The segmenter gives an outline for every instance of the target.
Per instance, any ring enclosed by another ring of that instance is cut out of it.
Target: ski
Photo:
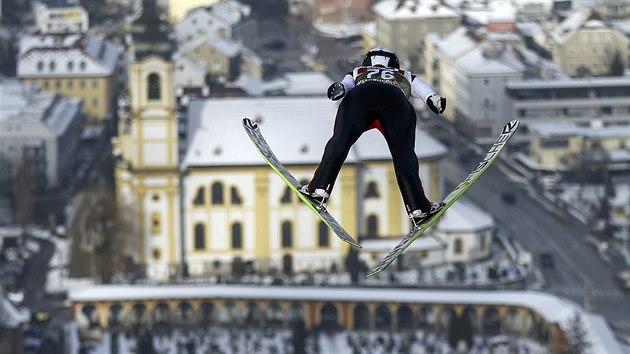
[[[383,271],[396,259],[419,237],[431,226],[438,220],[440,216],[464,194],[470,187],[488,168],[496,159],[504,148],[507,143],[519,127],[519,121],[513,120],[505,125],[495,143],[489,149],[483,159],[479,162],[477,166],[443,201],[445,204],[442,209],[428,219],[417,225],[383,258],[378,263],[365,277],[371,277]]]
[[[243,125],[247,133],[259,152],[275,173],[286,183],[289,188],[293,190],[300,200],[306,204],[313,212],[317,214],[324,223],[333,230],[336,235],[343,241],[357,248],[361,248],[360,244],[351,237],[332,216],[326,209],[325,206],[309,198],[299,191],[300,185],[299,183],[277,158],[262,135],[258,125],[246,117],[243,121]]]

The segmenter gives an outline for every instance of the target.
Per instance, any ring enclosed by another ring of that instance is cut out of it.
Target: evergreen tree
[[[305,325],[304,320],[300,318],[293,321],[293,335],[292,339],[293,347],[293,354],[306,354],[306,341],[307,333]]]
[[[621,54],[617,49],[614,56],[610,66],[609,75],[612,76],[622,76],[624,73],[625,69]]]
[[[587,338],[587,333],[583,322],[580,314],[576,311],[573,318],[569,322],[568,327],[565,334],[567,339],[568,345],[567,354],[581,354],[588,353],[591,345]]]
[[[345,260],[345,265],[347,270],[350,274],[352,283],[355,284],[359,281],[359,274],[361,269],[361,265],[358,252],[355,248],[351,247]]]

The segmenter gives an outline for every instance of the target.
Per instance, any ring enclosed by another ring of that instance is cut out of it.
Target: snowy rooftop
[[[530,309],[541,315],[546,322],[558,324],[562,328],[567,329],[576,313],[581,314],[589,341],[592,345],[591,350],[595,353],[620,353],[619,345],[615,340],[608,325],[596,316],[586,313],[576,304],[551,294],[533,291],[514,291],[436,290],[371,288],[331,287],[260,286],[239,285],[97,285],[71,289],[68,293],[68,299],[72,302],[89,302],[104,301],[190,299],[219,298],[240,299],[267,299],[273,301],[289,300],[310,301],[382,302],[479,305],[493,305],[516,306]]]
[[[55,134],[59,135],[63,133],[81,109],[82,99],[74,98],[68,98],[60,96],[54,93],[41,93],[36,90],[36,86],[32,85],[23,85],[15,80],[2,80],[0,83],[0,115],[0,123],[10,123],[15,122],[28,123],[43,121]]]
[[[18,77],[45,76],[49,77],[86,76],[108,76],[114,73],[119,58],[123,51],[121,47],[98,36],[73,34],[71,35],[34,35],[26,36],[21,40],[17,70]]]
[[[436,225],[439,231],[447,233],[466,232],[481,231],[494,227],[494,221],[490,215],[465,198],[462,198],[448,209]]]
[[[404,1],[394,0],[384,0],[375,4],[372,9],[378,15],[388,20],[404,20],[428,18],[447,17],[460,17],[457,13],[435,0],[419,1],[408,0]]]
[[[565,121],[561,121],[559,122],[534,122],[528,124],[528,129],[532,132],[542,137],[548,138],[551,137],[574,136],[582,136],[590,138],[626,138],[630,133],[630,126],[625,126],[589,127],[579,126],[573,122]]]
[[[630,76],[624,76],[622,77],[602,77],[580,78],[565,78],[554,80],[545,80],[541,79],[517,81],[509,81],[505,83],[506,89],[552,89],[575,88],[617,87],[630,87]]]
[[[264,162],[244,131],[242,125],[242,118],[260,119],[259,126],[268,143],[279,159],[286,164],[319,164],[326,142],[331,137],[337,108],[337,104],[324,97],[266,97],[264,98],[238,98],[193,100],[189,108],[189,122],[199,122],[198,127],[194,132],[183,163],[184,167],[212,166],[262,165]],[[361,137],[348,156],[347,162],[357,162],[357,156],[365,160],[390,160],[391,156],[385,140],[377,130],[371,130]],[[417,131],[416,146],[416,153],[420,159],[434,159],[446,153],[446,148],[436,140],[423,131]]]
[[[515,22],[516,16],[516,9],[509,3],[505,1],[493,1],[486,4],[476,4],[474,3],[467,8],[464,12],[466,16],[474,20],[478,23],[484,25],[491,23],[504,23]]]
[[[461,26],[446,36],[441,39],[439,34],[433,33],[429,34],[435,42],[439,49],[449,57],[454,59],[471,50],[479,44],[469,36],[467,34],[468,30],[465,26]]]
[[[478,47],[459,57],[456,61],[456,65],[470,75],[520,75],[524,69],[523,65],[517,62],[513,61],[508,66],[508,61],[504,60],[501,55],[496,59],[490,57],[483,52],[487,49],[490,50],[492,49],[484,47]]]
[[[247,75],[240,75],[237,80],[226,85],[229,87],[238,87],[244,90],[250,96],[261,96],[272,93],[280,92],[284,95],[291,96],[324,96],[327,89],[334,81],[324,73],[312,71],[313,72],[299,72],[287,73],[283,76],[269,81],[263,81],[257,78]]]
[[[371,289],[322,287],[263,286],[233,285],[99,285],[81,288],[71,289],[67,295],[71,302],[88,301],[110,301],[159,299],[224,298],[286,300],[307,300],[363,302],[384,301],[389,302],[455,304],[520,306],[532,309],[542,315],[548,322],[555,323],[562,322],[577,309],[573,303],[553,295],[534,291],[450,291],[407,289]]]
[[[557,28],[552,34],[554,40],[558,43],[563,43],[575,34],[580,28],[598,29],[604,29],[609,28],[593,11],[591,8],[582,8],[571,13]]]
[[[242,47],[240,43],[234,41],[228,40],[223,39],[209,35],[204,35],[206,36],[201,36],[196,39],[189,42],[181,46],[178,52],[185,53],[189,52],[202,45],[206,43],[228,57],[232,57],[239,53]]]

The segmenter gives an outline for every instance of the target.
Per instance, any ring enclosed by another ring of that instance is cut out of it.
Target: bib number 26
[[[394,72],[390,70],[384,70],[376,68],[371,68],[367,70],[367,75],[365,76],[369,79],[378,79],[379,78],[385,80],[393,80],[395,77]],[[375,76],[378,75],[376,78],[373,76]]]

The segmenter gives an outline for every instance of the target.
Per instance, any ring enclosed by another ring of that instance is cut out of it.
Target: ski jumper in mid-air
[[[360,67],[356,67],[339,82],[334,83],[327,89],[327,97],[332,100],[344,99],[339,106],[335,120],[333,135],[326,145],[321,162],[309,184],[301,187],[300,191],[322,202],[329,197],[336,179],[351,147],[365,131],[374,128],[379,129],[385,138],[391,153],[397,181],[409,216],[414,226],[439,211],[445,204],[430,201],[426,196],[419,177],[419,165],[415,150],[416,113],[409,100],[410,97],[420,98],[436,114],[442,114],[446,107],[446,99],[437,94],[430,85],[408,71],[400,69],[399,60],[394,52],[385,48],[374,48],[367,53]]]

